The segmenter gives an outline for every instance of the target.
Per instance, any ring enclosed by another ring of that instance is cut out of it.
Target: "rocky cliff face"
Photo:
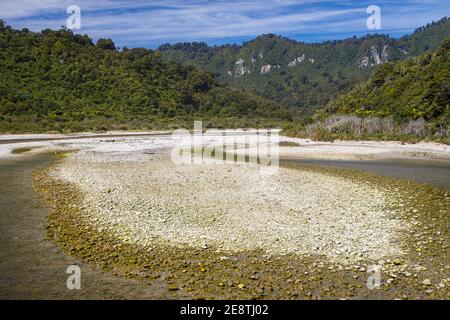
[[[387,50],[389,46],[389,45],[385,44],[387,45],[383,45],[382,49],[381,49],[374,45],[371,46],[370,54],[366,56],[363,56],[359,65],[360,68],[365,68],[372,67],[388,62],[388,55]]]
[[[251,73],[250,67],[246,66],[245,61],[241,58],[235,62],[235,66],[234,75],[236,77],[240,77]]]
[[[262,60],[264,56],[261,52],[256,58],[252,56],[248,58],[239,58],[234,64],[234,71],[230,70],[227,71],[227,76],[237,78],[252,74],[258,70],[260,75],[265,75],[270,73],[277,69],[289,67],[288,68],[294,67],[303,63],[307,63],[314,64],[316,60],[312,57],[306,58],[305,53],[288,62],[284,61],[280,61],[280,64],[264,64]]]
[[[375,68],[388,62],[394,62],[416,56],[428,50],[432,50],[450,34],[450,20],[446,18],[438,22],[419,29],[415,33],[397,40],[383,35],[370,35],[359,38],[354,37],[346,40],[325,42],[318,44],[307,44],[271,34],[263,35],[241,45],[227,45],[209,48],[206,44],[188,44],[166,45],[160,49],[164,58],[201,67],[216,74],[221,79],[237,87],[251,90],[262,96],[275,100],[283,106],[296,106],[311,110],[324,105],[337,95],[348,91],[355,85],[367,79]]]

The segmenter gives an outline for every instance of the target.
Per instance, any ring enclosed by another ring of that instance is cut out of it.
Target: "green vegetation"
[[[392,116],[399,121],[406,119],[417,119],[422,117],[426,120],[432,121],[438,125],[448,126],[450,121],[449,105],[450,101],[450,38],[445,40],[435,53],[426,53],[416,58],[396,63],[387,63],[377,68],[371,78],[367,81],[353,89],[350,93],[341,96],[332,102],[325,108],[325,112],[330,113],[353,114],[364,116]]]
[[[317,139],[353,138],[364,139],[390,139],[413,140],[428,138],[448,143],[450,134],[450,38],[445,40],[434,53],[428,52],[418,57],[395,63],[387,63],[378,67],[367,81],[357,86],[347,94],[342,95],[330,103],[316,114],[315,121],[310,121],[297,128],[288,126],[286,130],[289,134],[310,136]]]
[[[280,141],[279,144],[279,146],[290,147],[297,147],[301,146],[301,145],[295,142],[289,141]]]
[[[141,129],[191,127],[193,119],[204,120],[203,127],[244,127],[275,126],[295,119],[295,112],[278,106],[250,93],[232,88],[228,85],[216,80],[212,74],[196,68],[162,60],[160,53],[141,48],[117,50],[111,39],[99,39],[95,45],[87,35],[77,35],[68,30],[53,31],[48,29],[36,34],[26,29],[15,30],[0,21],[0,132],[25,132],[102,130],[115,129]]]
[[[20,148],[16,148],[11,151],[12,154],[20,154],[30,151],[35,148],[37,147],[22,147]]]
[[[448,141],[449,131],[449,39],[438,47],[438,43],[450,35],[450,21],[445,18],[417,30],[413,34],[397,40],[381,35],[375,35],[317,44],[305,44],[270,34],[261,36],[241,46],[233,45],[210,47],[203,43],[190,43],[162,46],[156,51],[140,48],[118,50],[111,39],[98,39],[95,45],[87,35],[77,35],[68,30],[44,30],[37,34],[26,29],[16,30],[0,22],[0,132],[62,132],[149,129],[191,128],[194,120],[203,120],[203,128],[268,127],[283,127],[286,134],[307,136],[319,139],[349,138],[404,139],[422,139],[426,137]]]
[[[172,45],[163,45],[158,49],[166,60],[192,65],[212,72],[235,87],[248,89],[259,95],[273,100],[285,107],[295,107],[307,115],[312,115],[315,110],[322,107],[339,95],[347,92],[355,86],[369,78],[375,66],[386,62],[403,60],[423,53],[428,50],[434,50],[445,38],[450,36],[450,20],[446,18],[418,29],[411,35],[398,39],[393,39],[384,35],[370,35],[360,38],[355,37],[340,41],[330,41],[318,44],[308,44],[291,40],[271,34],[264,35],[242,45],[229,45],[209,47],[204,43],[184,43]]]

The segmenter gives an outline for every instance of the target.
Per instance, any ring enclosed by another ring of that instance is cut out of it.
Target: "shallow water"
[[[117,138],[138,137],[136,138],[143,137],[170,136],[168,134],[160,133],[137,133],[135,134],[131,133],[126,134],[107,134],[87,135],[83,135],[79,136],[79,135],[70,136],[70,135],[63,137],[41,137],[31,138],[9,139],[0,139],[0,144],[9,144],[29,142],[45,142],[50,141],[71,140],[101,138]]]
[[[0,299],[144,299],[167,298],[172,297],[163,281],[156,281],[151,285],[147,285],[141,282],[116,276],[97,269],[61,252],[56,244],[45,239],[46,214],[50,209],[39,195],[32,188],[32,172],[48,165],[53,161],[53,157],[49,155],[39,155],[31,157],[25,157],[20,160],[0,160],[0,295]],[[76,263],[81,269],[81,290],[69,290],[66,285],[67,277],[66,270],[68,266]]]
[[[0,284],[0,299],[137,299],[174,298],[174,294],[169,292],[166,283],[158,280],[149,286],[141,282],[116,276],[102,271],[62,252],[55,243],[45,240],[46,215],[50,209],[32,187],[32,172],[52,163],[53,157],[49,155],[35,155],[13,160],[0,160]],[[298,164],[311,164],[332,167],[340,167],[368,171],[383,175],[399,178],[404,178],[450,189],[450,163],[444,161],[424,160],[388,160],[358,161],[298,160],[282,160],[282,165],[296,166]],[[72,264],[80,265],[82,274],[82,290],[68,290],[66,286],[67,275],[66,268]]]
[[[450,161],[440,160],[396,159],[374,160],[334,160],[312,159],[282,159],[280,163],[289,166],[295,166],[295,164],[308,164],[329,167],[334,167],[361,170],[371,172],[379,175],[397,178],[410,180],[435,186],[443,188],[450,189]]]

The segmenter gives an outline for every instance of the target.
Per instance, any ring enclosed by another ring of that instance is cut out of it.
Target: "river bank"
[[[450,145],[431,142],[407,143],[395,141],[344,141],[324,142],[290,137],[280,136],[280,157],[285,158],[297,158],[340,160],[369,160],[392,159],[428,159],[450,161]],[[133,132],[114,132],[96,133],[64,134],[26,134],[0,135],[0,157],[10,156],[13,150],[19,148],[26,148],[41,149],[34,151],[44,152],[50,148],[58,148],[66,151],[70,145],[79,144],[90,148],[93,143],[101,141],[106,142],[111,142],[136,139],[142,141],[148,138],[150,142],[158,141],[158,138],[166,142],[171,139],[171,132],[163,131]],[[208,130],[203,134],[207,142],[222,139],[224,131],[216,130]],[[246,130],[235,130],[234,133],[238,135],[255,135],[257,131],[250,129]],[[166,147],[172,146],[166,143]]]
[[[262,178],[252,167],[233,165],[176,167],[166,157],[174,141],[171,136],[150,136],[76,139],[44,143],[40,148],[23,149],[17,154],[8,153],[8,161],[34,157],[43,152],[60,150],[77,152],[68,154],[49,167],[41,169],[34,167],[34,185],[52,206],[48,219],[39,228],[18,226],[13,233],[22,228],[44,234],[74,260],[84,264],[82,270],[93,268],[113,279],[129,278],[140,291],[120,287],[111,294],[103,292],[80,294],[80,298],[92,297],[150,297],[307,299],[364,298],[448,298],[449,273],[448,264],[448,217],[450,205],[450,194],[447,190],[403,180],[382,177],[358,171],[282,161],[277,176]],[[373,265],[381,266],[381,288],[376,290],[367,289],[368,269]],[[304,145],[280,147],[280,155],[298,153],[316,147],[305,141]],[[435,145],[430,156],[444,160],[447,150]],[[4,143],[4,150],[33,147],[19,142],[13,146]],[[107,288],[106,283],[92,281],[92,287]],[[3,215],[14,224],[14,216]],[[49,209],[38,206],[44,215]],[[21,259],[21,253],[11,261]],[[11,271],[10,278],[18,277]],[[52,258],[45,263],[52,265]]]
[[[449,193],[439,189],[342,169],[328,169],[304,166],[297,172],[282,168],[281,179],[286,182],[287,177],[305,182],[304,191],[298,190],[301,185],[292,185],[295,194],[281,192],[282,198],[272,192],[280,188],[266,190],[265,197],[255,197],[266,205],[266,211],[251,200],[258,190],[239,188],[242,198],[235,198],[236,183],[248,182],[249,169],[223,166],[210,171],[206,166],[176,168],[177,174],[160,158],[150,155],[146,157],[91,155],[87,158],[71,155],[55,167],[36,176],[36,185],[56,207],[50,218],[49,236],[63,246],[66,251],[116,273],[150,283],[162,277],[168,281],[170,290],[191,294],[194,298],[267,298],[271,299],[362,298],[448,298],[447,232],[448,223]],[[368,267],[379,264],[382,268],[382,289],[373,291],[367,288]],[[307,202],[300,206],[297,199],[317,204],[309,214]],[[311,183],[323,186],[322,192],[313,187]],[[258,185],[272,186],[275,181],[265,184],[258,180]],[[327,213],[326,203],[335,209]],[[213,176],[220,185],[211,185]],[[370,194],[367,205],[362,198]],[[334,199],[332,188],[338,191]]]
[[[105,271],[93,264],[87,264],[77,257],[66,254],[59,245],[47,238],[48,214],[52,209],[33,188],[33,173],[51,165],[55,160],[53,155],[43,154],[11,160],[0,160],[0,222],[0,280],[2,284],[0,288],[0,299],[11,299],[164,299],[173,298],[180,296],[168,290],[167,284],[162,281],[156,281],[150,286],[135,280],[117,276]],[[74,264],[81,267],[81,290],[69,290],[66,285],[66,281],[69,276],[66,272],[67,267]]]

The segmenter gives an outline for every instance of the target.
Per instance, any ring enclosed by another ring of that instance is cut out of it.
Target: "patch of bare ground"
[[[163,160],[154,158],[150,161],[116,161],[112,159],[83,159],[70,157],[59,161],[58,166],[35,174],[35,184],[55,207],[49,217],[48,237],[58,242],[67,252],[116,274],[132,277],[150,283],[164,279],[172,290],[197,298],[331,299],[336,298],[448,298],[449,273],[448,258],[448,217],[450,205],[450,195],[447,191],[409,182],[341,169],[328,169],[305,166],[301,169],[281,168],[279,175],[263,178],[249,168],[237,166],[216,168],[199,167],[173,168]],[[368,267],[375,264],[381,265],[381,289],[367,289]]]

